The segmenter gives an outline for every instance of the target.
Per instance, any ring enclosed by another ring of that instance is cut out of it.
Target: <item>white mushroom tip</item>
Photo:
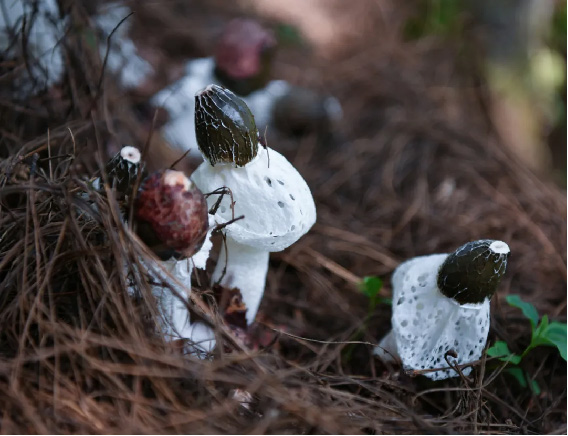
[[[498,254],[509,254],[510,250],[509,245],[502,241],[494,241],[494,242],[490,244],[489,248],[493,253]]]
[[[196,92],[194,96],[199,97],[204,94],[208,92],[213,91],[217,89],[221,89],[222,88],[218,85],[214,84],[209,84],[211,85],[208,85],[204,88]]]
[[[134,164],[138,164],[139,163],[141,159],[141,155],[140,151],[136,148],[132,146],[125,146],[120,150],[120,154],[123,159]]]
[[[193,183],[183,172],[179,171],[171,170],[167,170],[165,173],[163,178],[164,184],[169,186],[182,185],[186,191],[193,188]]]

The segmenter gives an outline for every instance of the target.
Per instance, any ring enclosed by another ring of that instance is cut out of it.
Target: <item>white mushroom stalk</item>
[[[186,305],[191,291],[192,283],[191,279],[194,267],[204,269],[206,264],[194,262],[193,258],[178,260],[173,258],[163,261],[157,262],[151,265],[145,264],[146,269],[152,281],[158,283],[151,287],[152,294],[156,299],[160,313],[160,330],[165,340],[169,342],[180,340],[189,340],[184,348],[188,353],[206,358],[215,347],[215,333],[210,327],[201,322],[192,322],[191,317]],[[205,245],[194,257],[207,258],[211,246]]]
[[[139,271],[155,283],[150,289],[156,299],[160,313],[160,329],[167,342],[187,338],[190,343],[186,350],[200,356],[207,356],[215,346],[215,336],[213,330],[201,322],[191,322],[186,303],[192,288],[191,279],[193,268],[205,269],[212,243],[210,239],[213,228],[213,217],[208,215],[206,203],[202,194],[182,172],[167,170],[145,177],[145,170],[139,149],[126,145],[104,166],[107,180],[119,200],[131,195],[134,184],[141,170],[143,179],[136,200],[135,215],[138,235],[161,260],[157,261],[143,260],[144,271]],[[101,190],[101,178],[97,177],[90,183],[95,190]],[[139,291],[133,285],[129,285],[126,292],[133,297]],[[125,265],[125,272],[129,268]]]
[[[453,369],[444,369],[429,371],[438,368],[448,368],[448,364],[462,366],[480,359],[486,343],[490,320],[490,299],[496,290],[505,271],[510,250],[506,242],[490,240],[481,240],[464,244],[452,254],[437,254],[415,258],[405,262],[396,269],[392,277],[393,297],[392,331],[384,337],[374,353],[385,361],[400,360],[405,370],[414,370],[434,380],[439,380],[460,375]],[[462,374],[469,375],[472,367],[463,367]]]
[[[213,277],[213,282],[220,280],[222,285],[239,288],[247,308],[246,318],[248,325],[253,323],[264,291],[268,267],[269,253],[283,250],[294,243],[310,229],[316,220],[316,209],[309,187],[294,167],[281,155],[273,150],[259,147],[259,135],[252,114],[244,102],[233,93],[217,85],[211,85],[196,95],[196,131],[199,147],[206,159],[192,175],[192,179],[203,192],[212,192],[223,187],[229,188],[234,202],[232,206],[230,195],[224,195],[215,214],[215,220],[220,224],[242,215],[244,219],[236,221],[226,230],[226,242],[227,258],[223,247]],[[218,196],[212,195],[207,199],[210,206],[217,204]]]
[[[142,182],[135,204],[135,215],[138,235],[162,261],[151,265],[146,265],[152,279],[159,283],[152,287],[152,293],[158,299],[161,316],[161,330],[167,340],[190,339],[188,350],[193,353],[210,352],[215,346],[214,333],[211,328],[200,322],[192,322],[186,305],[191,291],[191,277],[193,266],[204,268],[211,247],[207,205],[202,193],[182,172],[170,170],[153,173]]]

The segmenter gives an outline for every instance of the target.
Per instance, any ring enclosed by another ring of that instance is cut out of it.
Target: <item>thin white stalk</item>
[[[167,287],[158,286],[152,287],[152,292],[157,298],[160,303],[160,309],[162,312],[162,330],[164,337],[170,340],[175,339],[184,338],[183,334],[190,324],[188,311],[184,301],[179,298]],[[191,261],[187,260],[176,261],[174,258],[166,261],[162,261],[161,265],[165,271],[173,276],[180,282],[181,286],[174,286],[176,291],[186,299],[191,291],[191,280],[192,266]],[[167,275],[164,273],[164,279],[167,280]]]
[[[162,331],[165,337],[170,340],[180,339],[188,339],[191,343],[188,348],[189,353],[200,355],[204,352],[211,352],[215,346],[215,333],[211,328],[200,322],[191,322],[190,315],[187,309],[186,302],[172,293],[170,289],[165,287],[155,286],[153,290],[154,295],[159,296],[160,305],[162,312]],[[172,259],[161,263],[165,269],[180,282],[181,286],[174,286],[178,293],[186,299],[188,299],[191,292],[191,276],[193,268],[191,259],[180,260],[178,261]]]
[[[208,326],[201,322],[191,322],[190,315],[184,301],[177,297],[168,286],[154,285],[151,292],[156,298],[160,312],[160,328],[164,338],[168,341],[187,339],[192,343],[186,348],[189,353],[201,356],[212,351],[216,344],[214,331]],[[178,294],[187,299],[191,291],[191,276],[193,268],[193,263],[191,259],[178,260],[172,259],[165,261],[161,261],[155,267],[158,275],[152,278],[157,283],[170,281],[166,272],[177,279],[180,285],[171,284]],[[128,289],[128,294],[133,295],[136,290],[131,285]]]
[[[227,287],[235,287],[240,290],[244,302],[247,308],[246,319],[249,326],[254,322],[264,291],[268,268],[269,252],[238,243],[227,235],[226,239],[228,256],[228,262],[226,256],[225,247],[221,248],[218,262],[214,272],[212,280],[215,282],[220,278],[226,264],[226,271],[221,284]]]

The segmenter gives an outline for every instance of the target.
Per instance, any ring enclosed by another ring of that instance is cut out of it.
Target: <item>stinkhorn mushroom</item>
[[[454,369],[448,369],[448,364],[462,366],[475,361],[481,357],[488,335],[490,319],[490,299],[495,292],[505,271],[510,250],[506,242],[491,240],[480,240],[464,244],[452,254],[439,254],[417,257],[401,264],[395,271],[392,278],[393,296],[392,331],[383,338],[375,352],[384,361],[401,360],[404,370],[416,370],[435,381],[459,375]],[[462,374],[469,375],[472,367],[463,367]],[[437,368],[447,368],[432,371]]]
[[[110,159],[106,165],[105,171],[112,189],[114,187],[119,195],[127,195],[132,194],[132,190],[140,170],[145,176],[145,167],[141,159],[141,153],[136,147],[125,145],[121,149],[117,154]],[[96,183],[96,188],[100,188],[100,177]]]
[[[211,245],[208,240],[208,210],[204,196],[191,180],[180,171],[166,170],[151,174],[141,184],[135,204],[135,215],[138,235],[162,261],[155,269],[158,274],[150,274],[153,279],[160,282],[168,281],[167,274],[162,274],[160,269],[172,275],[182,286],[172,283],[168,287],[157,283],[152,289],[152,293],[157,297],[162,315],[162,331],[168,340],[190,339],[192,343],[190,348],[194,351],[211,351],[215,344],[213,331],[203,323],[191,323],[185,301],[175,296],[171,289],[175,289],[182,296],[188,297],[191,290],[191,276],[194,260],[196,267],[204,268]]]
[[[191,289],[191,276],[193,267],[204,269],[212,246],[210,239],[212,228],[206,202],[202,193],[182,172],[170,170],[160,171],[146,177],[145,168],[139,149],[126,145],[109,160],[105,167],[106,179],[111,188],[115,191],[117,199],[123,200],[127,196],[135,194],[135,217],[137,234],[148,247],[161,259],[157,262],[142,260],[144,272],[155,284],[151,287],[152,293],[158,302],[162,332],[166,340],[189,339],[192,343],[188,348],[194,354],[211,351],[215,345],[214,332],[202,322],[191,323],[184,300],[175,295],[172,289],[182,296],[188,296]],[[101,177],[91,180],[91,186],[96,190],[101,190]],[[131,192],[139,175],[144,178],[137,193]],[[138,289],[132,284],[127,287],[128,294],[134,296]],[[123,219],[127,220],[127,211],[122,207]],[[129,202],[121,201],[123,206]]]
[[[249,326],[254,320],[264,291],[270,253],[283,250],[295,242],[311,228],[316,219],[316,209],[309,187],[295,168],[281,155],[272,149],[259,147],[259,135],[253,115],[245,103],[232,92],[217,85],[211,85],[196,94],[195,124],[199,148],[206,159],[192,175],[192,179],[203,192],[212,192],[222,187],[229,188],[232,196],[224,195],[215,214],[215,220],[221,223],[228,222],[234,216],[244,215],[244,219],[235,222],[226,230],[226,252],[222,248],[213,277],[214,281],[221,280],[221,284],[240,290],[247,309],[246,319]],[[212,195],[208,198],[209,206],[215,205],[218,198]]]
[[[88,181],[90,187],[96,191],[103,191],[103,186],[102,184],[105,179],[109,186],[114,192],[116,198],[122,206],[126,205],[124,200],[133,194],[134,184],[140,172],[142,177],[146,175],[146,169],[144,163],[141,159],[141,153],[135,146],[124,145],[119,152],[109,159],[104,169],[105,177],[94,177]],[[126,219],[127,210],[123,206],[121,211],[124,219]],[[88,194],[84,192],[81,196],[85,199],[88,199]],[[92,207],[98,211],[97,205],[93,203]]]

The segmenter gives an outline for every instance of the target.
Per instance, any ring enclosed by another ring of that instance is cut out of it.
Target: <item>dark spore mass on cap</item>
[[[219,86],[213,85],[195,96],[195,120],[196,136],[199,149],[213,166],[219,162],[234,163],[238,166],[244,166],[254,158],[258,151],[259,134],[252,114],[245,102],[230,91]]]
[[[146,171],[144,163],[140,160],[132,161],[122,156],[122,150],[126,149],[124,147],[119,152],[108,161],[105,168],[110,184],[116,188],[117,193],[124,195],[129,194],[140,171],[142,171],[142,177],[146,177]]]
[[[438,288],[445,296],[453,299],[460,304],[469,304],[482,303],[486,298],[491,298],[497,288],[506,269],[508,253],[496,253],[489,248],[495,240],[480,240],[465,244],[449,255],[440,268],[437,279]]]

